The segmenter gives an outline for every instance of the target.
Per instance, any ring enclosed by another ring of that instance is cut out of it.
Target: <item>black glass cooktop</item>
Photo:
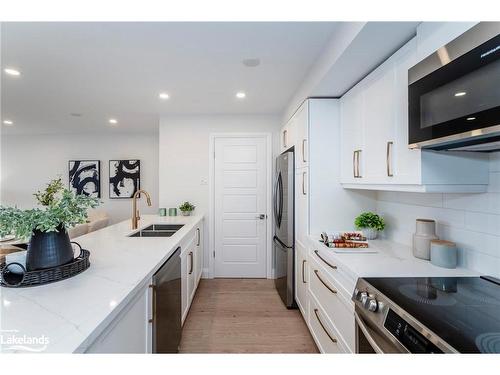
[[[365,278],[365,280],[397,305],[403,309],[461,353],[500,353],[500,287],[498,280],[475,277],[466,277],[450,278],[445,277],[441,278]]]

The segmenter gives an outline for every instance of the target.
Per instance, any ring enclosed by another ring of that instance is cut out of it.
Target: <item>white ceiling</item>
[[[117,131],[156,131],[159,116],[166,114],[280,114],[335,31],[336,23],[286,23],[3,23],[1,39],[2,67],[17,67],[23,74],[19,77],[6,76],[2,71],[2,117],[14,121],[15,126],[2,128],[7,133],[35,133]],[[254,68],[245,67],[241,61],[246,58],[259,58],[262,64]],[[106,120],[112,117],[118,118],[118,128],[111,129]],[[157,95],[162,91],[169,92],[171,99],[161,102]],[[236,100],[235,93],[241,90],[248,94],[245,100]],[[82,117],[73,117],[70,113],[79,113]]]

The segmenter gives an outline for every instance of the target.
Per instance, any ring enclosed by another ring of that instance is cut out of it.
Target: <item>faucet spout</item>
[[[139,211],[137,208],[137,200],[139,196],[142,192],[146,197],[147,202],[148,206],[151,206],[151,199],[149,193],[144,190],[140,189],[134,193],[134,194],[132,198],[133,202],[132,213],[132,229],[137,229],[138,227],[138,221],[140,220],[140,216]]]

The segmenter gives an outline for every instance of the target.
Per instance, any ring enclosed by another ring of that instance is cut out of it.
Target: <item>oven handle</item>
[[[355,310],[354,314],[355,320],[358,326],[361,330],[365,337],[376,353],[380,354],[384,353],[382,349],[380,347],[375,341],[370,334],[370,330],[366,325],[362,319]]]

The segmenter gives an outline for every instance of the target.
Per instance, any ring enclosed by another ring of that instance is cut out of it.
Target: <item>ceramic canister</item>
[[[430,244],[432,240],[439,239],[435,232],[435,221],[428,219],[416,219],[416,231],[413,237],[413,255],[418,258],[426,260],[430,260]]]
[[[457,248],[455,243],[453,242],[441,240],[431,240],[431,263],[437,266],[447,268],[456,268],[458,259],[457,252]]]

